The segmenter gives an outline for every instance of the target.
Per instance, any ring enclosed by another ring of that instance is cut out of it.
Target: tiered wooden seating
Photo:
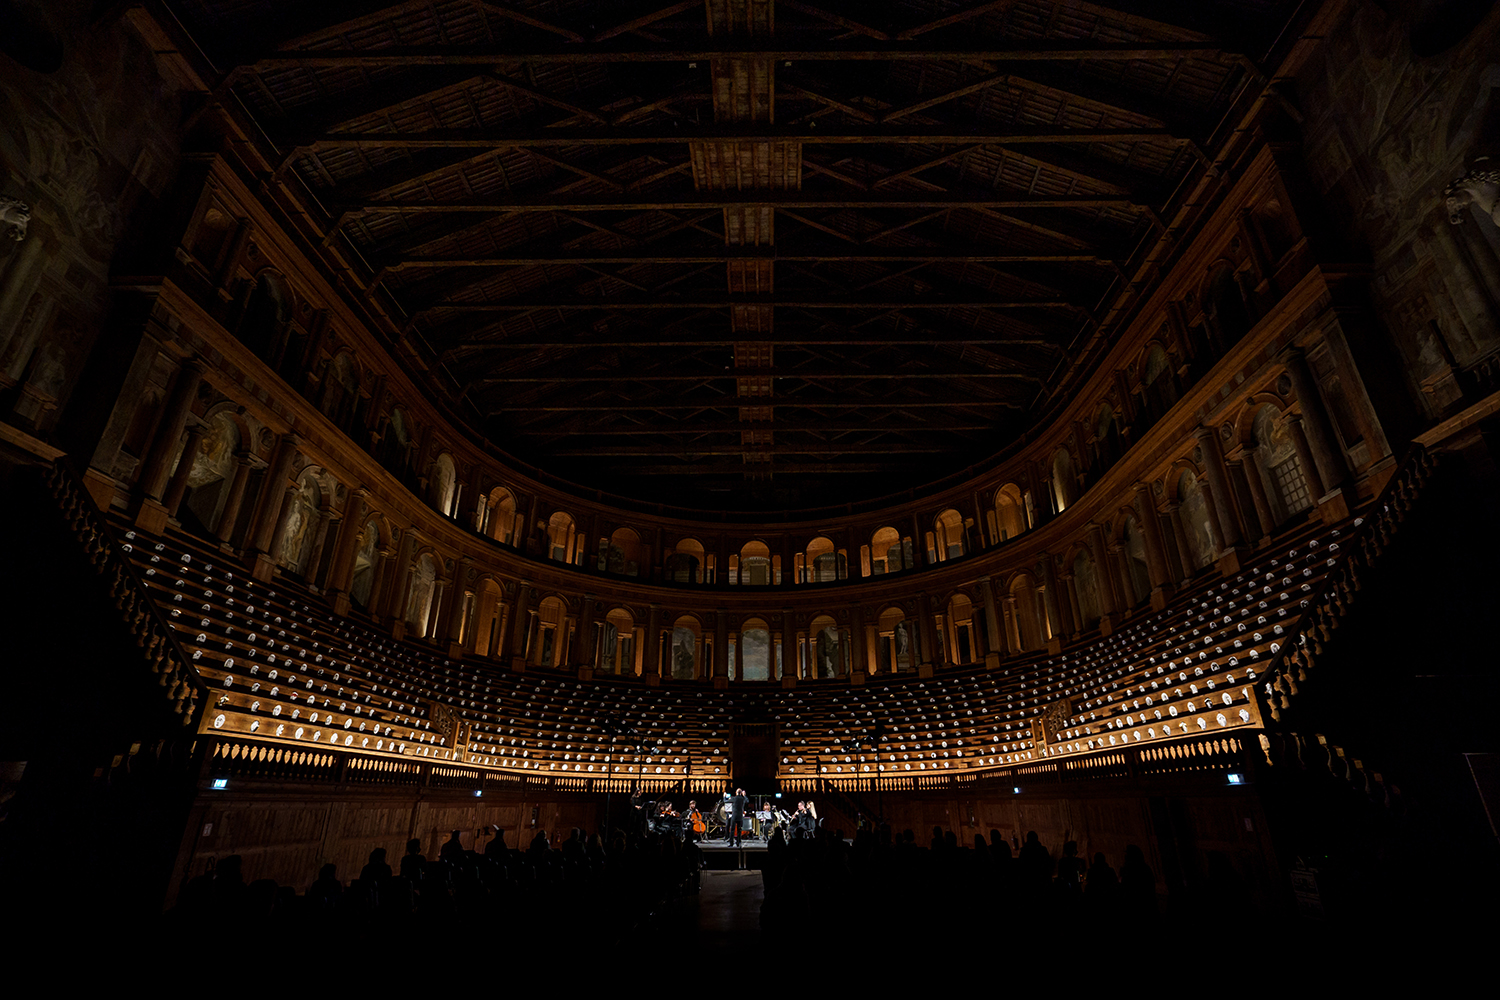
[[[731,773],[730,736],[733,723],[760,717],[778,724],[780,775],[796,781],[950,776],[1261,724],[1254,686],[1276,656],[1296,640],[1298,617],[1339,554],[1340,530],[1319,527],[1301,530],[1235,577],[1188,590],[1166,609],[1062,655],[1032,654],[991,673],[972,667],[931,678],[876,676],[861,686],[807,683],[794,689],[712,691],[701,685],[616,678],[585,682],[549,671],[515,674],[488,663],[456,663],[413,642],[399,642],[353,618],[336,618],[294,582],[261,583],[189,539],[127,536],[125,546],[212,693],[208,725],[225,734],[344,748],[368,754],[440,760],[522,775],[634,780],[716,790]]]

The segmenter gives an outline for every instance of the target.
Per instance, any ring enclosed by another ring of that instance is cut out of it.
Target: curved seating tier
[[[126,530],[123,545],[211,692],[203,729],[297,745],[335,746],[373,755],[448,761],[500,772],[646,781],[717,792],[731,776],[735,727],[768,726],[777,734],[778,776],[794,786],[808,779],[897,782],[903,788],[1055,758],[1263,725],[1256,685],[1277,656],[1300,636],[1299,620],[1339,555],[1350,526],[1308,525],[1283,536],[1231,579],[1209,573],[1161,612],[1140,611],[1112,634],[1077,643],[1060,654],[1028,654],[988,671],[980,664],[940,669],[935,676],[873,675],[857,686],[847,680],[803,682],[791,689],[745,682],[720,691],[695,682],[606,677],[585,681],[559,671],[510,672],[494,662],[455,661],[420,642],[398,641],[358,618],[333,616],[321,599],[290,579],[262,584],[221,554],[177,533],[154,539]]]

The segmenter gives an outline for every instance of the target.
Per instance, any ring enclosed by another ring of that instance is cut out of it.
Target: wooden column
[[[1152,586],[1151,602],[1154,608],[1160,609],[1165,606],[1173,588],[1169,578],[1159,514],[1149,486],[1145,484],[1137,484],[1136,488],[1146,545],[1148,572]]]
[[[933,635],[934,621],[929,598],[925,592],[919,592],[916,596],[918,626],[915,640],[917,644],[919,674],[924,677],[931,676],[934,668],[935,644]]]
[[[1207,496],[1211,512],[1211,520],[1217,520],[1222,538],[1219,550],[1237,545],[1241,541],[1240,523],[1232,491],[1228,480],[1224,461],[1217,436],[1211,429],[1201,427],[1194,432],[1203,452],[1204,473],[1208,483]]]
[[[188,423],[185,440],[177,458],[176,467],[172,474],[162,502],[170,519],[176,519],[178,510],[185,495],[189,479],[206,427],[202,422],[193,417]]]
[[[797,654],[796,629],[794,614],[789,611],[784,611],[782,617],[781,647],[782,651],[782,687],[792,687],[800,676]]]
[[[712,672],[713,683],[716,688],[727,687],[729,676],[727,615],[721,608],[714,611],[715,627]]]
[[[850,677],[856,683],[862,683],[868,674],[868,664],[867,639],[861,607],[857,604],[851,608],[851,652]]]
[[[1290,414],[1287,418],[1294,448],[1300,469],[1307,484],[1314,506],[1327,491],[1318,469],[1305,431],[1303,418],[1297,414]]]
[[[194,356],[182,362],[151,448],[147,456],[139,482],[143,499],[159,504],[166,488],[172,460],[177,455],[187,421],[202,381],[203,363]]]
[[[1275,524],[1257,461],[1258,447],[1248,446],[1243,449],[1241,467],[1251,494],[1256,514],[1260,525],[1262,536],[1262,543],[1274,532]]]
[[[997,607],[991,577],[986,576],[981,579],[981,591],[984,607],[988,649],[985,660],[987,667],[992,669],[998,666],[1000,658],[1006,654],[1006,637],[1003,630],[1001,617],[997,612]]]
[[[594,611],[595,599],[592,594],[585,593],[581,598],[580,612],[571,655],[571,665],[581,668],[591,668],[595,666],[594,659],[595,648],[593,639],[594,627]]]
[[[510,659],[512,669],[519,673],[524,670],[526,643],[530,625],[530,608],[531,584],[526,579],[518,582],[515,603],[515,609],[508,627],[510,633]]]
[[[239,452],[234,456],[235,466],[229,492],[214,533],[224,549],[230,547],[235,526],[242,508],[252,466],[253,458],[248,452]]]
[[[1323,399],[1303,352],[1297,348],[1290,348],[1277,358],[1285,365],[1292,382],[1306,426],[1308,441],[1320,479],[1330,492],[1346,481],[1348,470],[1344,455],[1336,437]]]
[[[651,603],[648,612],[648,620],[644,641],[642,673],[648,677],[655,673],[659,678],[661,659],[660,605]]]
[[[300,442],[295,436],[285,435],[278,443],[269,468],[260,488],[257,508],[247,537],[246,552],[259,557],[269,552],[276,528],[280,521],[282,506],[292,466],[295,460]]]
[[[467,604],[467,582],[473,559],[466,556],[459,559],[454,571],[452,581],[452,594],[446,618],[446,630],[442,638],[448,648],[448,655],[452,658],[458,659],[462,657],[463,649],[461,638],[463,634]]]
[[[350,491],[346,503],[346,511],[341,523],[324,588],[334,596],[335,614],[347,614],[349,606],[348,591],[350,587],[355,553],[360,542],[366,520],[368,507],[364,491]]]

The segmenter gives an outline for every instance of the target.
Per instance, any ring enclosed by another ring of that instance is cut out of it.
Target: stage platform
[[[763,868],[767,847],[764,841],[746,840],[737,849],[729,841],[718,839],[706,839],[699,842],[699,848],[703,855],[705,868],[712,870],[758,870]]]

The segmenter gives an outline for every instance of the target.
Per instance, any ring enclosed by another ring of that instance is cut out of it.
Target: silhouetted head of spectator
[[[218,860],[214,874],[215,880],[221,882],[243,882],[242,866],[243,858],[239,855],[230,855]]]
[[[413,838],[408,841],[406,846],[408,855],[419,855],[421,852],[421,843],[420,839]]]
[[[385,863],[387,851],[384,847],[373,849],[370,853],[368,859],[369,864],[379,865]]]
[[[1076,841],[1070,840],[1064,843],[1063,852],[1065,857],[1071,858],[1076,856],[1078,852],[1078,845]]]
[[[1038,834],[1034,831],[1029,831],[1026,835],[1026,839],[1025,841],[1027,846],[1040,846]]]

